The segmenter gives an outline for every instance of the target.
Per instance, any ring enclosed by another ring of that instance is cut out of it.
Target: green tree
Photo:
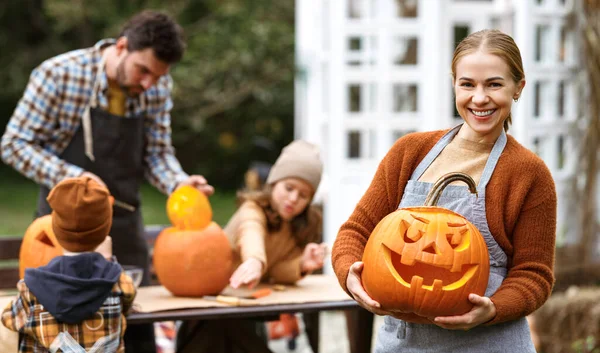
[[[0,63],[4,69],[0,73],[4,88],[0,94],[0,124],[5,126],[25,86],[31,70],[49,57],[71,50],[93,45],[98,39],[117,36],[123,23],[133,14],[143,9],[163,10],[175,17],[185,30],[188,46],[183,61],[172,68],[174,80],[173,141],[186,171],[204,174],[214,185],[233,189],[239,185],[250,160],[257,158],[256,140],[265,139],[274,143],[274,151],[266,152],[261,158],[273,162],[281,147],[293,137],[294,18],[294,2],[290,0],[172,0],[168,2],[155,0],[10,0],[0,3],[0,20],[5,28],[0,33],[0,46],[4,48]]]

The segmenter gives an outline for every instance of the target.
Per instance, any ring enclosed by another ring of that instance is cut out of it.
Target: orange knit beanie
[[[58,242],[66,251],[75,252],[94,251],[104,240],[109,233],[112,223],[112,205],[110,193],[106,187],[102,186],[89,177],[67,178],[57,184],[50,192],[47,198],[48,203],[53,210],[52,215],[52,227]]]

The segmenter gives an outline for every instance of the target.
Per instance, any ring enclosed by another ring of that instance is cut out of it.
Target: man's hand
[[[305,246],[302,256],[301,265],[301,271],[309,273],[315,270],[322,268],[324,264],[324,260],[327,253],[327,244],[325,243],[318,244],[314,243],[310,243]]]
[[[106,236],[105,240],[95,249],[95,252],[97,252],[101,254],[105,259],[110,260],[112,259],[113,252],[112,251],[112,240],[111,236]]]
[[[259,281],[262,275],[263,263],[259,260],[255,258],[251,257],[245,261],[237,268],[233,274],[230,279],[230,284],[232,288],[237,288],[242,285],[246,285],[250,288],[253,288]]]
[[[187,185],[194,187],[199,190],[207,196],[211,196],[214,192],[214,188],[210,185],[209,185],[204,177],[200,175],[190,175],[189,178],[183,181],[178,184],[175,190],[182,186]]]

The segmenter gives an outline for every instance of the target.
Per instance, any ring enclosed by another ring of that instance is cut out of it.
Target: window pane
[[[417,52],[418,42],[417,38],[395,37],[392,42],[392,51],[393,63],[396,65],[416,65],[418,60],[417,56]]]
[[[453,50],[454,50],[460,41],[467,37],[470,32],[470,30],[469,26],[465,25],[455,25],[454,28],[454,45]]]
[[[350,85],[348,88],[348,100],[349,104],[348,109],[349,112],[360,112],[361,110],[361,89],[360,85]]]
[[[536,25],[535,48],[535,60],[539,62],[540,61],[549,61],[549,54],[550,26],[545,25]]]
[[[358,131],[350,131],[348,134],[348,150],[347,148],[348,153],[347,156],[351,159],[355,159],[360,157],[360,145],[361,139],[360,132]]]
[[[565,139],[562,135],[558,137],[558,149],[557,168],[560,170],[564,168],[565,164],[566,155],[565,146]]]
[[[416,18],[418,15],[418,0],[395,0],[396,16],[402,18]]]
[[[557,115],[560,119],[564,117],[565,97],[565,85],[564,81],[559,81],[558,94],[557,111]]]
[[[357,19],[366,17],[365,16],[365,5],[366,5],[364,0],[348,0],[347,7],[348,13],[348,17],[352,19]]]
[[[418,93],[416,84],[393,84],[393,112],[417,112],[417,103]]]

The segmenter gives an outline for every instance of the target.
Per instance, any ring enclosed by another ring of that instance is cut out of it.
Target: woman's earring
[[[519,97],[515,97],[513,98],[514,102],[518,102]]]

